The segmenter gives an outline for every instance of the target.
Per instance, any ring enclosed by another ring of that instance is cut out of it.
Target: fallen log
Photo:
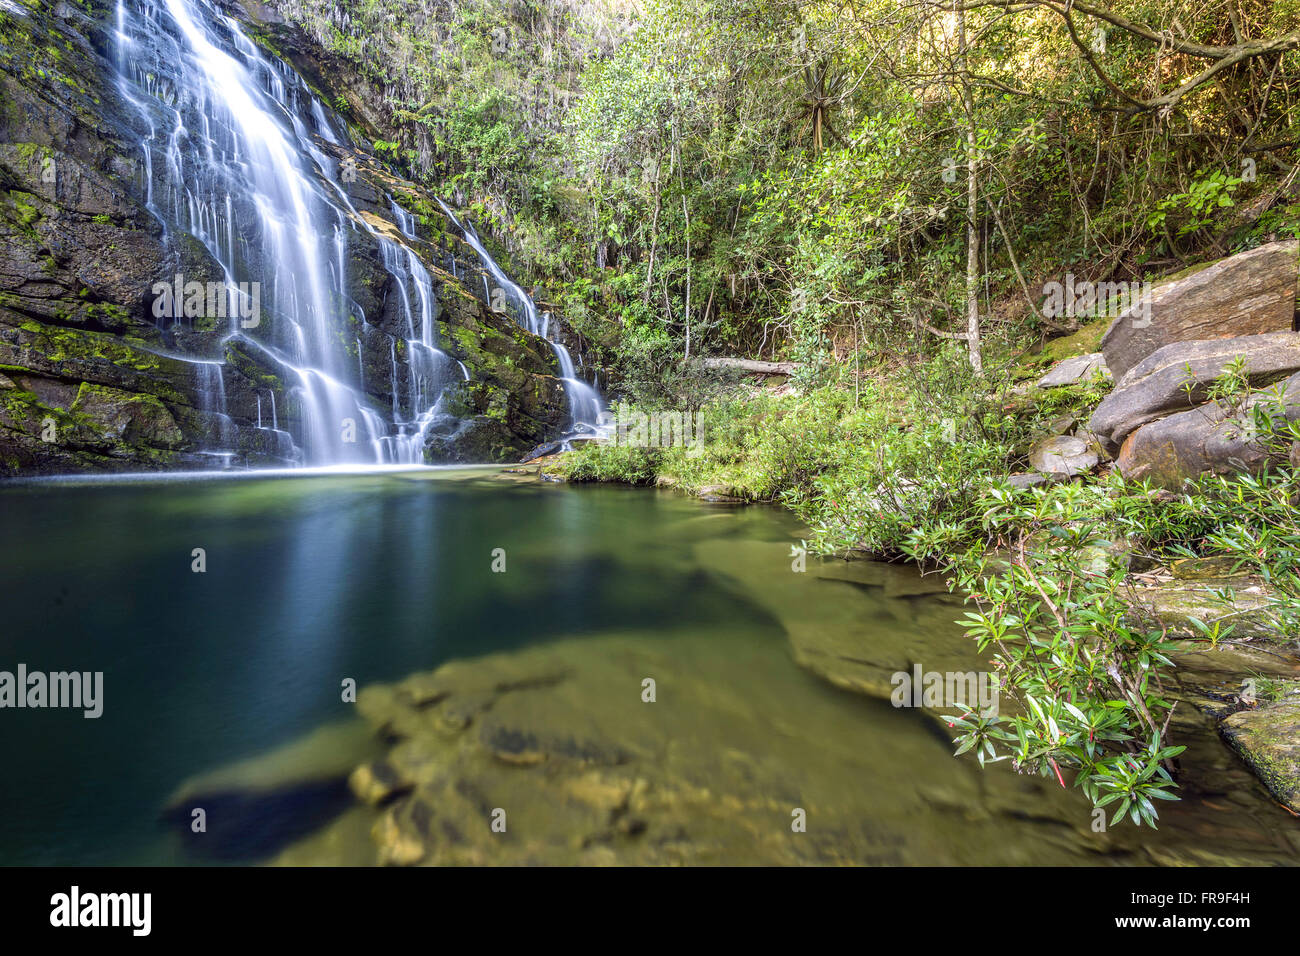
[[[790,376],[795,372],[796,364],[792,362],[774,362],[724,357],[704,358],[704,365],[708,368],[737,368],[747,372],[766,375],[775,375]]]

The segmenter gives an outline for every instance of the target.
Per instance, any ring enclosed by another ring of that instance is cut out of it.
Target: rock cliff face
[[[154,201],[167,173],[140,148],[152,131],[120,82],[114,60],[117,4],[108,0],[13,0],[0,6],[0,385],[0,475],[300,464],[307,426],[298,372],[256,336],[204,318],[181,322],[156,318],[156,285],[179,277],[205,284],[229,279],[209,244],[163,215]],[[369,415],[395,435],[415,402],[407,333],[410,294],[386,265],[382,237],[392,236],[421,261],[431,278],[439,349],[460,365],[459,381],[444,387],[438,417],[415,454],[427,462],[510,460],[564,428],[568,408],[550,345],[488,306],[488,291],[476,262],[420,188],[393,176],[368,151],[316,136],[320,153],[350,172],[343,183],[352,227],[346,246],[346,292],[330,322],[336,347],[350,357],[349,377]],[[268,46],[293,39],[288,27],[259,25],[242,6],[227,10]],[[237,204],[230,218],[232,238],[256,229]],[[274,266],[248,254],[248,275],[273,281]],[[203,149],[202,137],[186,129],[187,148]],[[419,214],[417,226],[394,207],[394,201]],[[159,100],[176,95],[159,84]]]

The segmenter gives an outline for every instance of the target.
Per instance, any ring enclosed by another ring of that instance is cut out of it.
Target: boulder
[[[1117,469],[1128,479],[1149,481],[1153,486],[1174,490],[1181,488],[1184,482],[1204,474],[1258,473],[1271,464],[1282,462],[1286,449],[1255,435],[1255,407],[1263,404],[1271,416],[1300,417],[1300,372],[1268,390],[1256,393],[1238,408],[1209,404],[1173,414],[1142,426],[1125,439],[1117,459]]]
[[[1221,375],[1228,364],[1238,357],[1245,359],[1247,379],[1252,387],[1267,386],[1300,370],[1300,333],[1277,332],[1236,338],[1176,343],[1162,347],[1128,371],[1116,389],[1098,406],[1088,425],[1106,451],[1114,455],[1128,436],[1142,426],[1172,413],[1196,407],[1206,400],[1209,385]]]
[[[1149,295],[1149,302],[1131,307],[1117,317],[1103,337],[1101,348],[1107,365],[1117,380],[1122,378],[1129,370],[1157,350],[1172,343],[1196,340],[1241,337],[1292,329],[1296,310],[1297,268],[1300,243],[1294,240],[1271,243],[1219,261],[1188,276],[1156,285]]]
[[[1037,471],[1045,475],[1063,475],[1071,477],[1089,470],[1097,465],[1099,457],[1084,440],[1072,436],[1054,435],[1034,443],[1029,454],[1030,465]]]
[[[1102,353],[1098,352],[1067,359],[1057,364],[1038,380],[1038,386],[1045,389],[1085,383],[1099,376],[1108,380],[1112,377]]]
[[[1145,480],[1158,487],[1177,490],[1187,481],[1204,474],[1258,473],[1276,457],[1266,443],[1252,433],[1253,417],[1249,407],[1234,411],[1217,404],[1210,404],[1171,415],[1143,426],[1125,439],[1115,464],[1125,478],[1136,481]],[[1300,406],[1292,405],[1287,411],[1300,414]]]

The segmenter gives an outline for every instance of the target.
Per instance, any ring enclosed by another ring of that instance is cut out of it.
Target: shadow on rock
[[[330,822],[351,804],[352,799],[345,777],[306,781],[275,790],[220,790],[195,795],[183,805],[173,805],[162,812],[163,823],[178,832],[187,853],[203,859],[226,861],[249,861],[269,857],[294,841]],[[196,809],[204,810],[205,832],[193,832]]]

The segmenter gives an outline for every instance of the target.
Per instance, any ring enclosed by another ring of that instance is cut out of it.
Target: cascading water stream
[[[559,340],[550,336],[550,313],[540,313],[531,297],[516,283],[508,277],[486,249],[471,226],[461,223],[444,202],[439,198],[439,205],[477,255],[484,268],[496,281],[514,310],[517,321],[530,332],[546,340],[551,346],[557,358],[569,407],[569,429],[566,439],[580,435],[600,435],[608,426],[604,420],[606,408],[599,394],[591,385],[578,378],[570,352]],[[490,302],[492,297],[484,276],[485,294]]]
[[[396,440],[399,460],[418,461],[430,428],[446,416],[441,407],[441,398],[447,385],[461,377],[456,372],[462,372],[466,381],[469,377],[463,366],[438,347],[436,325],[436,303],[431,274],[410,247],[401,245],[375,232],[375,239],[379,242],[386,270],[397,280],[407,322],[406,339],[408,382],[411,416],[403,422],[395,384],[394,389],[394,416],[401,432]],[[390,199],[390,205],[403,236],[415,240],[415,216]],[[419,318],[417,323],[408,286],[415,289]],[[393,362],[396,377],[396,359],[394,351]]]

